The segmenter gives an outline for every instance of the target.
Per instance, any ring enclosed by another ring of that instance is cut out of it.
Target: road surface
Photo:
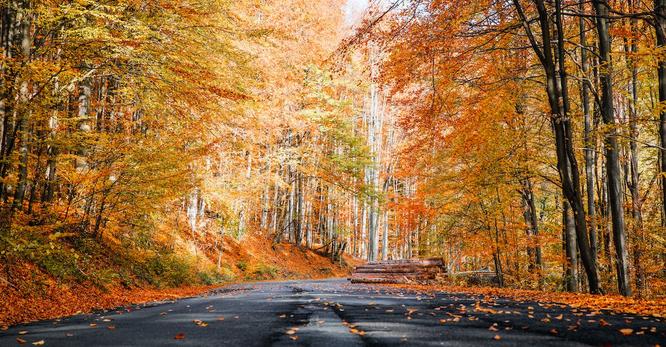
[[[430,295],[387,288],[350,284],[343,280],[318,280],[252,283],[222,288],[205,296],[142,305],[13,327],[0,333],[0,346],[31,345],[35,343],[46,346],[356,346],[526,346],[579,346],[584,345],[607,346],[666,346],[666,323],[663,319],[579,310],[564,306],[522,302],[507,299],[485,300],[477,296],[445,293]],[[633,329],[626,337],[619,329]]]

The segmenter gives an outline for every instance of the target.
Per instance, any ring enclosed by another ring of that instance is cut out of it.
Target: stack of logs
[[[352,283],[418,283],[427,282],[436,279],[437,276],[445,273],[445,267],[442,258],[430,258],[432,259],[398,260],[390,260],[386,261],[372,262],[359,266],[355,268],[350,279]]]

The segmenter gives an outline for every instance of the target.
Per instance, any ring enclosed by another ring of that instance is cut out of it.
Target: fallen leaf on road
[[[609,326],[612,325],[603,319],[600,319],[599,322],[600,325],[603,326]]]
[[[23,331],[19,331],[18,334],[20,335],[24,335],[28,333],[28,331],[24,330]]]
[[[501,340],[501,336],[500,335],[496,335],[492,338],[495,340]]]
[[[114,330],[117,328],[113,325],[110,325],[106,327],[108,328],[106,329],[110,330]]]
[[[174,339],[179,340],[181,340],[185,338],[185,334],[183,333],[178,333],[174,338]]]
[[[19,338],[16,338],[17,343],[21,344],[25,344],[27,341],[23,339]]]
[[[222,321],[226,318],[223,316],[221,316],[217,318],[218,321]]]
[[[549,329],[549,333],[553,335],[557,335],[558,334],[558,330],[554,328],[550,330]]]
[[[204,322],[201,320],[193,320],[193,321],[197,326],[204,327],[208,326],[208,323]]]
[[[634,330],[630,328],[626,328],[622,329],[619,329],[619,331],[622,335],[627,336],[632,335]]]
[[[577,325],[569,325],[567,328],[568,331],[578,331],[576,330],[580,327]]]
[[[482,307],[479,302],[476,302],[475,305],[475,311],[484,313],[493,314],[497,313],[497,311],[489,308]]]
[[[40,341],[36,341],[31,344],[35,345],[44,345],[45,341],[43,340],[38,340]]]
[[[90,323],[89,326],[91,327],[95,327],[98,325],[95,323]]]
[[[290,336],[289,337],[289,338],[295,341],[298,340],[298,336],[294,335]]]

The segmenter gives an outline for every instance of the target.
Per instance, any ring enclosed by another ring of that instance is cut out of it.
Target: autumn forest
[[[449,281],[471,285],[467,273],[491,273],[490,286],[544,291],[620,295],[654,300],[666,296],[666,0],[387,0],[352,6],[345,0],[5,0],[0,6],[0,285],[3,301],[25,299],[29,303],[65,285],[111,292],[136,288],[178,288],[243,280],[343,276],[346,269],[366,261],[442,258]],[[4,312],[5,324],[49,316],[36,311]]]

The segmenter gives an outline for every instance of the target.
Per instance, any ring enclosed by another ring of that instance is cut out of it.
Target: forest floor
[[[5,330],[12,325],[27,322],[68,316],[127,305],[195,296],[226,285],[259,280],[312,279],[346,276],[357,260],[345,256],[344,263],[334,262],[315,251],[300,249],[288,243],[274,244],[270,240],[257,236],[247,236],[241,244],[232,238],[225,239],[225,250],[221,259],[222,266],[227,275],[223,281],[206,285],[199,282],[186,282],[181,285],[171,287],[136,281],[129,286],[116,277],[101,285],[90,280],[78,281],[59,278],[48,273],[34,263],[27,261],[23,261],[13,264],[10,272],[7,264],[0,264],[0,331]],[[208,256],[215,262],[216,258],[212,254]],[[97,269],[105,264],[96,264]]]
[[[581,293],[553,292],[508,288],[464,286],[443,284],[433,285],[399,284],[401,285],[387,285],[398,290],[409,290],[428,295],[435,293],[461,294],[483,298],[507,298],[519,302],[535,302],[566,305],[572,308],[579,308],[588,310],[656,317],[660,319],[666,319],[666,298],[646,299],[627,297],[616,295],[596,295]]]

